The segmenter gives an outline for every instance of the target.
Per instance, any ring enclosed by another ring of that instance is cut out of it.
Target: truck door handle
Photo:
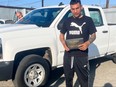
[[[108,33],[108,31],[101,31],[104,33]]]

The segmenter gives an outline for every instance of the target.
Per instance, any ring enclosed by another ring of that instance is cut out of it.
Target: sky
[[[11,6],[26,7],[28,7],[31,8],[29,7],[38,8],[42,6],[41,4],[42,0],[0,0],[0,5]],[[81,0],[82,4],[85,5],[99,5],[103,7],[104,5],[105,7],[106,1],[107,0]],[[58,5],[61,1],[63,4],[69,4],[70,0],[44,0],[44,6]],[[110,0],[110,6],[116,6],[116,0]]]

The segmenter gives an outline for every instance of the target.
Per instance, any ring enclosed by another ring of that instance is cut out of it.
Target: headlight
[[[0,60],[2,57],[2,41],[0,37]]]

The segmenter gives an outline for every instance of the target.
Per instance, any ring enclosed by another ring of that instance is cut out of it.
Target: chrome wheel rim
[[[30,87],[31,86],[36,87],[40,85],[43,81],[45,77],[45,70],[42,65],[38,64],[33,64],[27,68],[24,74],[24,80],[26,84],[26,85]]]

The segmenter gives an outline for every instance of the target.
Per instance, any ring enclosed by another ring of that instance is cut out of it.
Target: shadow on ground
[[[63,76],[62,76],[64,72],[63,71],[63,67],[59,68],[58,68],[52,71],[51,70],[51,74],[47,83],[44,87],[59,87],[64,81],[65,80]]]
[[[51,72],[50,78],[49,79],[47,83],[44,87],[65,87],[65,85],[64,81],[65,81],[64,75],[62,74],[64,74],[63,69],[63,67],[59,68],[58,68],[52,71]],[[90,76],[89,83],[89,87],[93,87],[94,79],[95,79],[96,69],[102,64],[100,63],[106,62],[113,59],[110,58],[112,57],[105,58],[104,56],[103,58],[95,59],[90,61]],[[106,83],[106,85],[105,83],[103,87],[113,87],[112,84],[108,83]],[[75,83],[74,81],[74,87],[79,87],[78,78]],[[64,84],[64,86],[59,86],[63,84],[64,82]]]
[[[65,84],[65,78],[63,74],[64,74],[63,69],[63,67],[59,68],[58,68],[52,71],[51,70],[51,74],[49,79],[47,83],[44,87],[63,87],[67,86]],[[74,87],[78,87],[79,85],[78,81],[77,79],[75,83],[74,81]],[[64,86],[62,86],[62,85],[63,85]]]
[[[90,65],[90,70],[89,83],[89,87],[93,87],[93,85],[96,73],[96,70],[101,64],[102,63],[106,62],[113,59],[112,58],[111,56],[106,56],[108,57],[104,57],[92,60],[89,61]],[[104,87],[113,87],[108,85],[111,85],[109,84],[105,84]]]

